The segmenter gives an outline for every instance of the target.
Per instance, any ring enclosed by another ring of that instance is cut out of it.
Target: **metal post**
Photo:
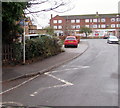
[[[25,65],[25,17],[24,19],[24,26],[23,24],[24,29],[23,42],[23,62]]]

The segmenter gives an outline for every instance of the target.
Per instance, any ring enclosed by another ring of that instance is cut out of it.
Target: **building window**
[[[53,20],[53,23],[57,23],[57,20]]]
[[[120,24],[116,24],[116,27],[120,27]]]
[[[29,33],[33,33],[32,34],[37,32],[34,30],[29,30]]]
[[[89,22],[89,19],[85,19],[85,22]]]
[[[116,21],[119,22],[120,22],[120,18],[116,18]]]
[[[62,29],[62,26],[58,26],[58,29]]]
[[[103,19],[102,17],[101,22],[105,22],[106,21],[104,17]]]
[[[91,20],[90,18],[90,22],[93,22],[92,18]]]
[[[77,27],[74,25],[72,25],[71,28],[74,29]]]
[[[76,28],[79,29],[80,27],[80,25],[76,25]]]
[[[54,29],[57,29],[57,26],[54,26]]]
[[[115,28],[115,24],[111,24],[111,28]]]
[[[93,19],[93,22],[97,22],[97,19]]]
[[[97,28],[97,25],[93,25],[93,28]]]
[[[90,26],[89,25],[85,25],[85,27],[89,28]]]
[[[58,23],[62,23],[62,20],[58,20]]]
[[[75,23],[75,20],[71,20],[71,23]]]
[[[106,26],[107,25],[103,24],[102,23],[101,28],[105,28]]]
[[[115,18],[111,18],[111,22],[115,22]]]
[[[76,23],[80,23],[80,19],[78,19],[77,18]]]

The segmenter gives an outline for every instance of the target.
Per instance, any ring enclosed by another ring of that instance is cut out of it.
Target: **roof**
[[[81,15],[71,15],[59,16],[64,18],[67,19],[86,19],[89,18],[87,19],[94,18],[103,18],[108,17],[109,18],[116,17],[120,17],[116,15],[120,15],[120,14],[116,13],[114,14],[98,14],[98,16],[95,15],[97,14],[93,14]]]

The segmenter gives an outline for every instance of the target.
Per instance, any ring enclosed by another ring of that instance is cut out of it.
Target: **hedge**
[[[33,61],[33,59],[37,61],[37,60],[44,59],[44,58],[52,56],[60,53],[61,51],[62,53],[62,48],[61,50],[62,45],[59,39],[46,36],[39,38],[36,39],[26,40],[25,45],[25,58],[27,62]],[[22,63],[23,59],[23,44],[21,43],[15,42],[15,43],[11,45],[11,46],[13,50],[13,58],[10,60],[6,60],[7,63],[4,62],[3,66],[5,64],[10,64],[10,63],[14,64],[18,64]]]

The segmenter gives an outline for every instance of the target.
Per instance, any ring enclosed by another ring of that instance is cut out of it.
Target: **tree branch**
[[[49,9],[45,9],[38,11],[31,11],[28,9],[27,8],[28,12],[24,14],[38,13],[43,11],[47,11],[45,12],[53,10],[65,5],[66,4],[62,2],[62,3],[54,7],[48,8]]]
[[[36,3],[30,2],[29,1],[30,5],[35,5],[42,4],[48,2],[48,0],[45,1],[37,2]]]

